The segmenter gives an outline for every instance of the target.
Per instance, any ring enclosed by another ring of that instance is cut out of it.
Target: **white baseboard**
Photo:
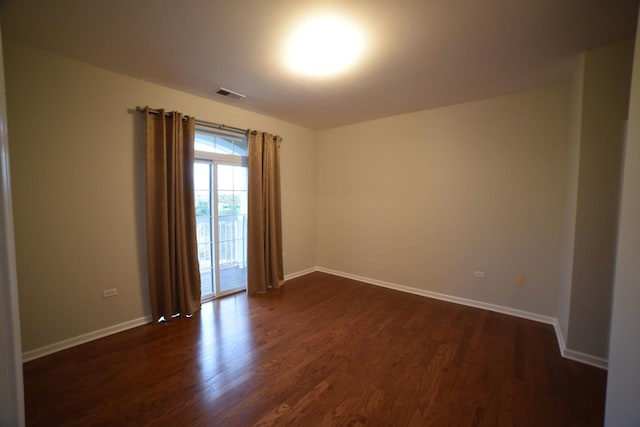
[[[91,341],[133,328],[139,326],[152,322],[150,315],[94,331],[75,337],[61,341],[32,350],[28,351],[22,353],[22,363],[27,362],[65,349]],[[316,267],[312,267],[304,270],[285,275],[285,280],[290,280],[316,271]]]
[[[563,357],[564,357],[564,353],[566,350],[566,341],[564,337],[564,335],[560,327],[558,320],[556,319],[556,320],[553,324],[558,344],[558,347]]]
[[[606,370],[608,367],[608,361],[602,358],[566,348],[566,343],[558,322],[557,318],[503,306],[497,305],[475,300],[419,289],[343,272],[322,267],[317,267],[313,270],[321,272],[395,290],[436,299],[477,308],[483,309],[552,325],[554,328],[560,352],[563,357],[568,359]]]
[[[565,348],[562,352],[562,355],[564,358],[592,366],[598,368],[606,370],[608,369],[608,359],[603,358],[587,354],[577,351]]]
[[[91,341],[133,328],[139,326],[150,323],[151,321],[151,315],[147,316],[104,328],[81,335],[28,351],[22,353],[22,363],[27,362],[56,352]],[[289,274],[285,276],[285,280],[290,280],[316,271],[316,267],[312,267],[307,269]]]
[[[321,267],[317,267],[318,271],[367,283],[404,292],[422,296],[468,306],[510,315],[552,325],[554,324],[555,318],[547,316],[512,308],[454,296],[406,286],[342,272]]]
[[[556,318],[554,325],[560,351],[563,357],[571,360],[606,370],[608,369],[608,360],[603,358],[568,349],[566,345],[566,341],[558,322]]]
[[[23,362],[27,362],[71,347],[101,338],[120,332],[139,326],[147,324],[151,322],[151,315],[136,319],[94,331],[85,334],[61,341],[22,353]]]
[[[285,275],[285,281],[306,275],[317,271],[403,292],[496,312],[552,325],[555,331],[561,355],[565,358],[606,370],[609,366],[606,359],[566,348],[566,342],[556,318],[548,316],[484,302],[415,288],[321,267],[312,267],[307,269]],[[49,354],[142,325],[151,323],[151,316],[146,316],[98,330],[32,350],[23,353],[23,362],[27,362]]]
[[[288,274],[284,276],[285,281],[289,280],[309,274],[313,272],[318,271],[316,267],[311,267],[311,268]]]

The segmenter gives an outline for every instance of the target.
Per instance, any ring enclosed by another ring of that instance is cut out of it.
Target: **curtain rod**
[[[247,135],[249,131],[248,129],[243,129],[213,122],[203,121],[205,120],[194,119],[196,125],[205,126],[240,134]],[[161,111],[150,109],[149,110],[150,113],[159,115]],[[137,106],[136,111],[140,112],[144,112],[145,108]],[[170,113],[164,113],[168,115]]]

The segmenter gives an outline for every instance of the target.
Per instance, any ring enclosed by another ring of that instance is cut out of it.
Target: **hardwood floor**
[[[200,313],[192,318],[139,327],[26,363],[24,369],[27,425],[127,425],[234,426],[267,425],[482,426],[599,426],[603,419],[606,371],[560,358],[552,326],[513,317],[385,289],[321,273],[315,273],[289,281],[283,290],[251,299],[241,294],[204,304]]]

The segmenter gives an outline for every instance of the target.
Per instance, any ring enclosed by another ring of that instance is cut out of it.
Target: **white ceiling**
[[[573,70],[575,53],[634,36],[638,0],[348,0],[338,1],[260,0],[7,0],[0,5],[3,37],[45,49],[111,70],[265,114],[314,129],[323,129],[356,122],[515,92],[566,79]],[[282,67],[280,49],[288,30],[300,16],[317,9],[335,11],[349,16],[369,34],[371,48],[362,63],[350,72],[335,78],[321,79],[296,76]],[[214,93],[220,85],[247,95],[245,100],[227,100]]]

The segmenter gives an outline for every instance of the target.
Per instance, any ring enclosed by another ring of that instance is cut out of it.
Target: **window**
[[[245,136],[226,133],[197,127],[195,138],[195,157],[194,172],[195,206],[197,229],[198,255],[202,287],[202,299],[206,300],[246,289],[247,281],[247,213],[248,209],[247,188],[247,140]]]

